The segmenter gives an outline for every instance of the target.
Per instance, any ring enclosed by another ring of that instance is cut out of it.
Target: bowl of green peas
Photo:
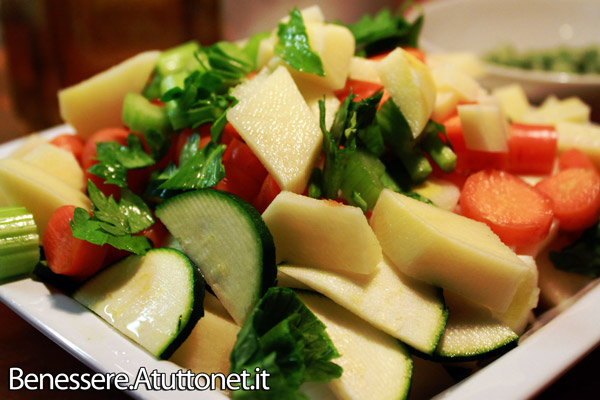
[[[532,101],[541,101],[551,94],[560,97],[578,96],[590,104],[600,104],[600,22],[600,0],[433,0],[422,5],[425,16],[420,45],[428,52],[460,52],[469,51],[477,55],[483,63],[485,73],[478,78],[487,89],[513,83],[521,84]]]

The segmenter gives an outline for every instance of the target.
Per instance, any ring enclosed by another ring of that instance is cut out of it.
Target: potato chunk
[[[372,273],[382,259],[381,248],[363,213],[358,207],[348,206],[329,200],[319,200],[285,191],[279,194],[263,214],[263,218],[273,237],[275,244],[277,261],[284,261],[295,265],[345,271],[361,274]]]
[[[244,95],[238,98],[239,103],[229,110],[227,118],[260,160],[282,189],[298,193],[303,192],[322,145],[322,134],[315,118],[289,73],[284,67],[279,67],[251,91],[241,88],[236,91]],[[246,85],[255,85],[251,79]]]
[[[506,311],[511,303],[519,285],[529,272],[524,262],[493,233],[487,225],[418,201],[403,195],[384,189],[374,208],[370,223],[380,243],[384,253],[403,273],[426,282],[452,291],[501,313]]]
[[[122,125],[122,113],[123,99],[128,92],[140,93],[146,84],[160,54],[160,51],[148,51],[139,54],[127,60],[80,83],[62,90],[58,94],[60,113],[64,121],[72,125],[80,136],[87,138],[96,131],[102,128]]]

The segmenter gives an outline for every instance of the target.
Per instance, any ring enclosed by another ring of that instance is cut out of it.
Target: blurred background
[[[0,142],[26,133],[43,129],[60,123],[56,93],[58,89],[69,86],[95,74],[143,50],[165,49],[194,38],[205,46],[222,39],[231,40],[239,39],[262,30],[270,29],[295,5],[301,8],[314,4],[314,0],[284,1],[263,0],[247,1],[223,0],[85,0],[0,0],[1,30],[0,35]],[[386,6],[393,7],[399,2],[392,0],[375,0],[354,2],[351,8],[345,0],[334,0],[320,4],[326,16],[333,16],[345,22],[355,21],[365,12],[375,12]]]
[[[281,1],[273,0],[236,1],[227,0],[0,0],[0,143],[25,134],[60,124],[56,93],[58,89],[66,87],[93,75],[143,50],[165,49],[193,38],[206,46],[222,39],[231,40],[240,39],[258,31],[271,28],[294,4],[301,8],[314,4],[314,0]],[[34,398],[29,392],[8,392],[6,382],[8,367],[19,366],[30,372],[49,372],[54,373],[80,371],[85,367],[0,303],[0,319],[4,327],[0,337],[0,399]],[[600,353],[596,350],[548,390],[540,398],[594,398],[600,388],[595,373],[600,362]],[[373,13],[384,7],[394,8],[403,2],[396,0],[376,0],[349,2],[345,0],[334,0],[319,3],[326,17],[335,17],[343,22],[354,22],[365,12]],[[56,392],[56,398],[77,398],[80,394]],[[105,398],[108,393],[86,394],[87,398]],[[126,397],[121,393],[111,393],[110,398]],[[55,398],[44,394],[41,398]]]

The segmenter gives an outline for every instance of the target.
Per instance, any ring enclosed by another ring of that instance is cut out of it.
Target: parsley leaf
[[[600,276],[600,221],[595,225],[585,230],[579,239],[572,244],[556,252],[552,250],[549,255],[551,260],[556,268],[566,271],[580,274],[595,278]]]
[[[237,44],[229,42],[219,42],[211,46],[202,49],[206,54],[210,70],[220,76],[226,86],[233,86],[240,82],[241,79],[246,77],[254,68],[254,63],[252,58],[241,48]]]
[[[198,134],[194,133],[188,140],[182,151],[180,158],[180,166],[178,170],[174,172],[171,171],[171,176],[158,187],[158,189],[172,189],[187,190],[205,188],[214,186],[225,177],[225,169],[222,163],[222,156],[226,146],[222,144],[217,144],[210,142],[201,149],[198,149],[200,138]]]
[[[99,162],[90,167],[89,172],[104,179],[107,184],[114,184],[122,188],[127,187],[126,179],[128,170],[146,167],[154,164],[155,160],[151,156],[146,153],[140,140],[137,136],[130,134],[127,138],[127,145],[123,146],[115,142],[105,142],[97,143],[97,156],[96,158]]]
[[[367,15],[363,16],[358,22],[346,26],[354,34],[356,45],[355,55],[367,57],[380,53],[391,50],[399,46],[418,48],[418,38],[423,22],[423,15],[419,16],[413,23],[409,23],[402,15],[392,15],[389,9],[384,9],[374,17]]]
[[[155,221],[149,208],[141,199],[126,188],[121,189],[121,199],[118,204],[111,195],[108,199],[92,182],[88,180],[88,192],[94,207],[92,216],[83,208],[76,208],[73,219],[70,223],[73,237],[81,239],[99,245],[109,244],[118,249],[126,250],[142,256],[152,245],[148,238],[144,236],[132,236],[132,235],[152,226]]]
[[[268,381],[269,391],[233,391],[233,399],[306,399],[298,390],[303,382],[326,382],[341,375],[343,369],[329,360],[340,356],[326,331],[323,323],[311,312],[291,289],[275,287],[269,289],[256,306],[242,327],[230,356],[231,364],[231,372],[239,373],[245,370],[250,372],[249,385],[254,383],[255,377],[254,372],[256,367],[266,370],[270,375]]]
[[[224,81],[216,72],[212,71],[203,72],[199,71],[194,71],[185,78],[181,85],[177,82],[169,82],[177,80],[177,75],[172,75],[165,79],[172,87],[161,96],[161,101],[165,102],[169,118],[174,129],[181,129],[186,127],[195,128],[206,123],[214,122],[222,118],[231,104],[235,101],[234,97],[227,94],[217,94],[225,85]]]
[[[274,50],[275,54],[296,70],[303,72],[313,73],[319,76],[325,76],[322,62],[319,56],[311,50],[305,25],[300,12],[296,7],[290,13],[290,19],[288,23],[279,23],[278,30],[278,36],[279,40],[275,46]]]
[[[359,102],[353,101],[356,96],[351,93],[344,101],[338,110],[330,130],[325,128],[325,104],[323,100],[319,100],[320,116],[320,126],[324,136],[323,145],[325,156],[325,160],[323,168],[323,197],[331,199],[336,199],[342,184],[344,172],[350,156],[357,150],[357,136],[361,130],[368,129],[374,122],[378,106],[382,93],[380,92]]]

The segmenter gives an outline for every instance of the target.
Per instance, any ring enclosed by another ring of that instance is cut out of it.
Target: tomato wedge
[[[264,211],[281,191],[281,189],[273,177],[269,174],[265,179],[262,185],[258,194],[252,203],[257,210],[262,214]]]

